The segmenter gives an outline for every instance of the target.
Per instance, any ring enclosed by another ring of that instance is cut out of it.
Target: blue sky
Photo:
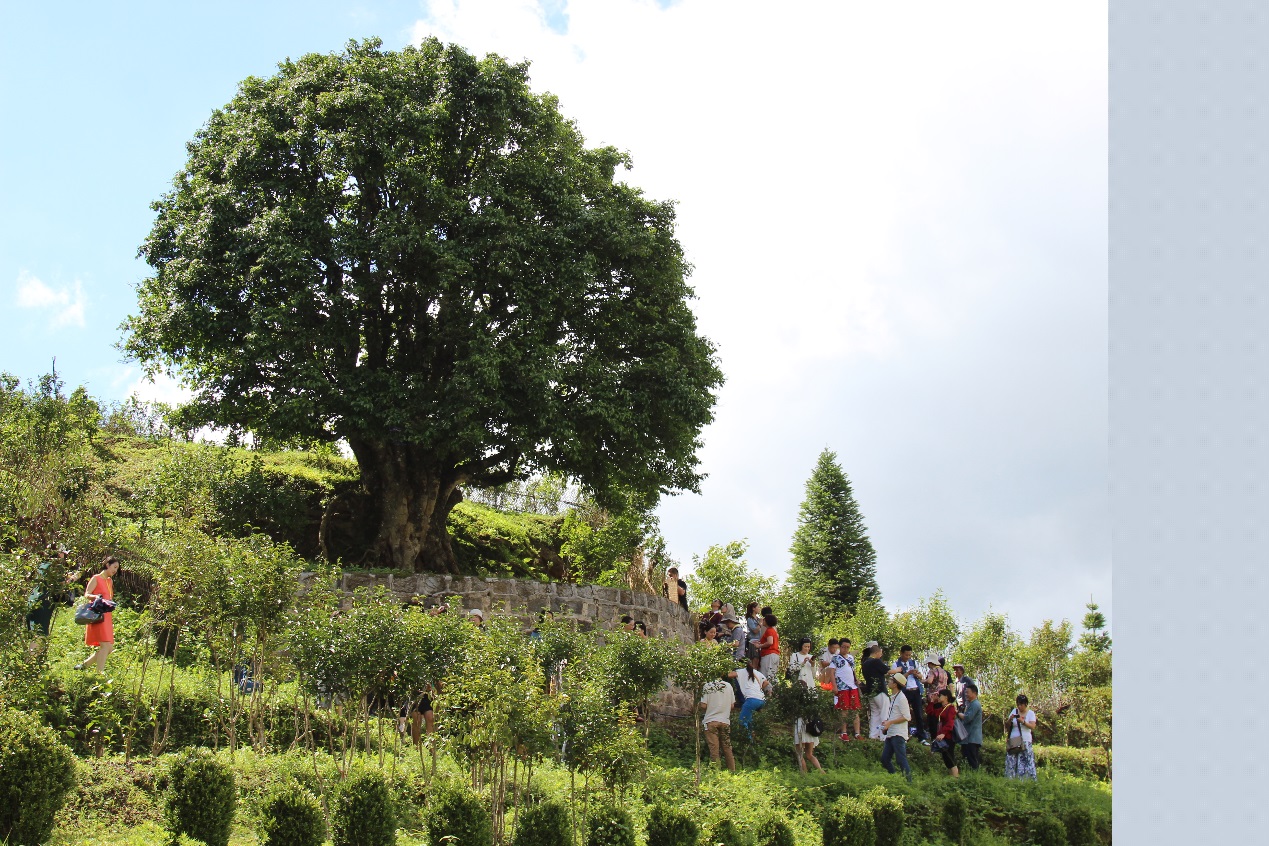
[[[1106,397],[1106,9],[1101,4],[858,4],[830,2],[791,5],[697,0],[429,0],[425,2],[129,4],[3,4],[0,62],[0,368],[30,378],[46,371],[53,356],[66,380],[107,398],[179,396],[173,385],[146,386],[113,348],[145,267],[134,256],[153,219],[149,207],[184,161],[184,144],[245,76],[270,74],[279,60],[375,34],[395,48],[431,33],[474,50],[531,59],[534,86],[554,92],[590,142],[628,149],[636,165],[626,177],[654,197],[678,200],[679,235],[694,266],[699,324],[718,345],[727,381],[701,457],[709,476],[701,494],[669,499],[660,510],[670,549],[685,562],[711,544],[747,537],[751,563],[770,574],[783,573],[803,484],[821,448],[833,448],[853,482],[879,556],[879,579],[887,604],[899,608],[941,587],[964,616],[1003,609],[1023,631],[1046,617],[1078,618],[1090,594],[1110,607]]]

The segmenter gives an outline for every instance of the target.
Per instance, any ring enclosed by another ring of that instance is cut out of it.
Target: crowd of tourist
[[[804,636],[789,652],[783,671],[789,683],[828,692],[840,722],[835,733],[839,742],[877,741],[882,744],[881,762],[887,771],[912,779],[907,746],[913,740],[939,756],[951,777],[959,777],[961,762],[971,770],[980,770],[984,718],[977,684],[960,662],[953,662],[949,676],[944,656],[932,655],[918,661],[911,646],[901,645],[896,656],[888,660],[882,645],[873,639],[864,644],[860,661],[853,653],[854,645],[849,638],[831,638],[818,653],[812,639]],[[715,600],[698,621],[698,638],[729,650],[742,667],[707,685],[699,705],[711,760],[736,770],[731,744],[731,711],[738,710],[738,724],[752,737],[753,716],[767,704],[783,664],[778,621],[771,608],[750,602],[741,621],[732,605]],[[1037,779],[1033,744],[1036,716],[1024,694],[1018,695],[1016,708],[1006,717],[1006,777]],[[822,769],[815,752],[828,728],[820,718],[797,716],[792,727],[795,754],[801,770]],[[673,571],[665,584],[664,596],[686,603],[686,588]],[[867,737],[861,733],[862,718],[867,715]]]
[[[840,723],[835,732],[840,743],[862,742],[862,717],[867,714],[868,740],[882,742],[881,762],[887,771],[912,779],[907,746],[914,739],[939,756],[952,777],[959,777],[960,759],[971,770],[980,769],[984,718],[977,684],[961,662],[953,662],[949,677],[943,656],[931,655],[918,662],[910,645],[901,645],[896,658],[887,661],[883,646],[873,639],[864,644],[860,661],[849,638],[831,638],[818,653],[811,638],[803,636],[789,653],[784,673],[791,684],[829,693]],[[754,601],[745,606],[743,620],[734,606],[715,599],[699,621],[697,637],[729,651],[740,667],[706,686],[699,705],[711,760],[736,770],[730,735],[732,710],[738,710],[738,722],[752,738],[753,716],[766,705],[783,663],[779,622],[772,609]],[[75,620],[85,624],[85,644],[95,650],[78,668],[94,667],[102,673],[114,642],[111,612],[119,560],[109,556],[91,573]],[[1006,718],[1006,777],[1037,778],[1033,741],[1037,720],[1025,694],[1018,694],[1015,707]],[[32,577],[38,582],[29,599],[26,626],[47,638],[57,605],[74,604],[73,575],[66,576],[66,591],[58,595],[42,585],[43,570]],[[822,768],[815,751],[828,728],[819,717],[797,716],[792,727],[795,755],[802,771]],[[399,728],[419,742],[422,734],[434,732],[433,688],[430,684]],[[676,568],[668,569],[662,595],[687,610],[687,588]],[[647,624],[626,614],[620,617],[617,627],[636,636],[648,637]],[[485,623],[485,611],[475,608],[464,613],[476,627]],[[423,609],[430,615],[449,613],[450,605],[442,600]],[[252,682],[249,668],[235,684]],[[58,551],[59,563],[65,565],[65,553]],[[561,680],[551,678],[553,689]]]

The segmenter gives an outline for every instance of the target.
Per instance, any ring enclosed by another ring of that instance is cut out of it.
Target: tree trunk
[[[448,514],[462,498],[455,470],[439,467],[432,452],[411,444],[350,439],[349,443],[357,459],[364,484],[373,501],[378,525],[376,536],[369,558],[384,566],[415,572],[419,571],[457,573],[458,569],[447,528]]]

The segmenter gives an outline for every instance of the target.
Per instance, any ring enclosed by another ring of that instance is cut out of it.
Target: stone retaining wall
[[[430,603],[443,600],[467,610],[478,608],[488,615],[513,615],[531,625],[540,610],[549,610],[559,617],[567,614],[578,620],[582,629],[614,629],[623,613],[645,622],[649,636],[676,639],[688,645],[695,640],[695,616],[663,597],[630,590],[589,585],[514,579],[492,579],[434,574],[382,575],[360,572],[344,572],[339,587],[350,595],[359,588],[383,587],[403,602],[414,596],[426,597]]]
[[[663,597],[636,591],[601,586],[513,579],[492,579],[434,574],[380,575],[362,572],[344,572],[339,586],[350,598],[357,589],[383,587],[403,603],[416,596],[425,598],[428,604],[444,601],[467,610],[479,608],[488,616],[514,615],[529,628],[540,610],[548,609],[558,617],[571,616],[584,629],[601,631],[616,628],[623,613],[644,621],[650,637],[662,637],[689,645],[695,640],[695,615]],[[692,711],[691,697],[680,689],[670,686],[653,703],[654,715],[661,718],[690,715]]]

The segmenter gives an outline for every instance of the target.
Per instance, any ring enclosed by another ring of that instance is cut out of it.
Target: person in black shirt
[[[865,659],[862,665],[862,671],[865,682],[864,699],[869,703],[870,723],[870,738],[880,740],[882,736],[883,708],[888,702],[886,692],[886,678],[889,668],[882,658],[883,650],[876,641],[869,641],[865,646]]]
[[[672,601],[676,601],[684,610],[688,610],[688,602],[686,597],[687,587],[685,581],[679,578],[677,567],[672,567],[667,570],[666,578],[663,588],[664,595]],[[677,585],[674,589],[674,594],[671,593],[671,584]]]

